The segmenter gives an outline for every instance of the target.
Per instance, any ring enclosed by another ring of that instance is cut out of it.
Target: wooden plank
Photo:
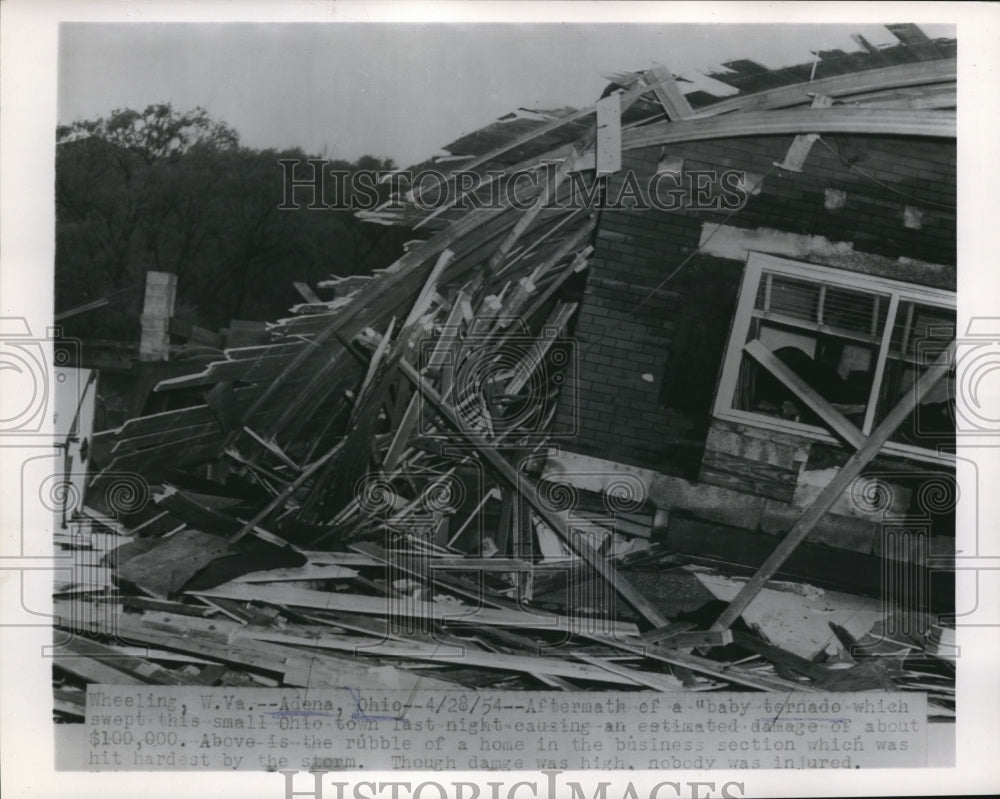
[[[242,432],[279,460],[282,463],[296,472],[301,472],[301,467],[285,454],[283,450],[274,442],[259,435],[250,427],[244,426]]]
[[[597,104],[596,137],[596,177],[601,177],[618,172],[621,168],[622,156],[621,94],[613,93],[603,98]]]
[[[866,438],[862,432],[827,400],[795,373],[766,346],[758,338],[744,345],[744,351],[768,371],[799,398],[825,422],[836,433],[856,449],[862,446]]]
[[[81,718],[85,718],[86,694],[82,691],[75,691],[63,689],[55,689],[54,692],[53,710],[56,712]]]
[[[804,512],[764,563],[736,596],[714,624],[712,629],[727,629],[737,619],[796,548],[812,531],[821,518],[827,513],[840,496],[857,478],[904,421],[913,413],[923,396],[947,374],[951,368],[955,345],[953,341],[923,373],[910,390],[875,429],[862,446],[850,458]]]
[[[470,161],[463,163],[461,169],[467,171],[492,161],[512,150],[523,146],[570,123],[575,122],[595,113],[595,106],[590,106],[544,124],[504,143],[493,150],[474,158]]]
[[[477,229],[507,212],[507,208],[485,208],[473,210],[441,232],[410,250],[377,278],[369,281],[360,288],[349,305],[324,319],[311,346],[306,347],[288,363],[282,373],[259,395],[246,413],[247,418],[251,417],[281,392],[284,383],[315,358],[323,365],[310,374],[309,382],[287,405],[287,414],[300,415],[301,408],[314,401],[320,386],[337,369],[324,352],[327,344],[336,341],[339,336],[349,341],[365,327],[392,313],[397,304],[402,304],[423,281],[432,268],[429,259],[445,250]],[[302,322],[313,324],[306,316]],[[294,326],[290,324],[288,332],[294,332]]]
[[[760,675],[731,664],[722,663],[678,650],[641,642],[634,643],[613,638],[590,636],[594,640],[613,648],[681,667],[718,679],[761,690],[784,693],[799,692],[815,692],[819,690],[806,683],[793,682],[776,677]]]
[[[611,662],[606,659],[597,658],[580,652],[575,652],[573,656],[578,659],[593,666],[630,680],[651,689],[666,692],[676,692],[684,690],[684,684],[678,679],[670,675],[651,673],[625,667]]]
[[[220,450],[223,438],[220,427],[218,431],[202,434],[179,440],[173,440],[154,447],[138,451],[116,454],[110,462],[103,466],[102,472],[98,474],[96,480],[104,474],[114,475],[119,472],[136,472],[148,478],[161,474],[166,468],[183,466],[214,459]]]
[[[505,142],[493,150],[472,159],[461,165],[462,172],[472,170],[498,158],[508,152],[521,147],[568,124],[576,122],[596,113],[596,104],[571,113],[545,124],[509,141]],[[638,81],[635,86],[621,96],[621,107],[623,111],[633,105],[638,98],[649,91],[649,87]],[[544,154],[533,159],[536,163],[544,159]]]
[[[534,202],[530,207],[523,211],[521,216],[490,258],[488,262],[487,274],[494,278],[510,250],[550,201],[561,182],[569,172],[576,159],[575,149],[570,148],[563,160],[552,176],[551,181],[547,180],[544,186],[539,189]]]
[[[235,543],[242,539],[245,535],[253,530],[277,508],[281,505],[339,451],[342,445],[338,444],[302,471],[294,480],[290,482],[266,505],[229,538],[231,543]]]
[[[814,95],[823,95],[845,100],[854,96],[907,87],[915,87],[939,83],[954,83],[957,79],[957,60],[952,58],[923,63],[915,63],[896,65],[855,72],[779,87],[761,92],[740,95],[722,100],[698,111],[695,116],[700,117],[715,116],[736,111],[776,109],[808,104]]]
[[[747,633],[736,631],[725,631],[731,633],[733,642],[743,648],[760,655],[778,666],[782,666],[817,681],[821,681],[827,678],[831,673],[829,669],[822,665],[763,641]]]
[[[189,592],[194,596],[217,597],[242,601],[257,601],[280,606],[301,607],[387,617],[420,618],[439,623],[463,623],[575,632],[588,628],[588,619],[562,616],[554,614],[470,606],[450,606],[403,597],[380,597],[318,591],[278,586],[231,584],[213,589]],[[627,622],[613,622],[615,634],[625,636],[638,634],[635,625]]]
[[[449,647],[441,643],[425,643],[410,639],[403,641],[376,641],[370,638],[330,635],[307,638],[277,631],[263,630],[248,634],[264,640],[287,644],[307,645],[318,649],[331,649],[368,654],[373,656],[425,660],[440,664],[504,670],[533,675],[541,673],[568,678],[633,686],[642,684],[631,678],[605,669],[571,661],[567,659],[488,652],[475,649],[467,645]]]
[[[88,683],[116,685],[132,685],[143,686],[149,684],[144,681],[92,658],[82,656],[57,645],[53,650],[53,664],[55,668],[65,671]]]
[[[665,626],[669,621],[654,605],[618,574],[613,565],[582,540],[577,540],[563,517],[553,512],[540,498],[534,484],[520,475],[495,448],[491,442],[462,425],[453,408],[407,363],[400,361],[399,368],[404,374],[427,399],[430,403],[461,436],[471,443],[488,464],[498,473],[510,489],[521,494],[534,510],[575,553],[579,555],[633,607],[654,627]]]
[[[213,420],[205,424],[157,432],[130,438],[118,438],[111,449],[111,456],[117,457],[176,443],[177,441],[191,439],[213,434],[219,434],[224,430],[218,420]]]
[[[650,69],[645,71],[644,75],[665,112],[668,119],[672,121],[687,118],[693,114],[693,110],[678,85],[670,70],[660,64],[656,64]]]
[[[895,36],[907,49],[918,61],[932,61],[940,58],[941,54],[936,44],[916,25],[912,23],[886,24],[887,30]]]
[[[141,657],[124,654],[113,648],[78,635],[72,637],[61,646],[56,648],[57,657],[62,656],[63,660],[81,656],[85,658],[91,658],[126,674],[143,683],[158,685],[181,685],[186,683],[185,679]]]
[[[362,687],[381,685],[409,689],[419,686],[427,691],[453,688],[452,684],[388,666],[380,666],[378,670],[370,670],[366,664],[335,657],[318,651],[314,645],[308,652],[251,638],[256,628],[212,620],[211,625],[215,629],[226,628],[226,633],[193,629],[163,621],[124,614],[113,619],[93,617],[87,624],[93,634],[112,635],[121,640],[144,642],[164,649],[193,654],[212,662],[229,664],[241,669],[281,676],[283,684],[295,687],[339,687],[346,684]],[[73,626],[81,624],[78,613],[70,602],[55,601],[58,627],[64,623],[58,619],[72,620]],[[204,620],[188,619],[185,624]]]
[[[811,133],[809,134],[799,134],[793,141],[782,162],[777,166],[786,171],[800,172],[815,142],[819,138],[817,134]],[[827,108],[833,106],[833,99],[823,95],[816,95],[811,104],[810,108]]]
[[[223,340],[221,335],[196,325],[187,320],[183,320],[171,317],[168,323],[170,333],[195,343],[219,349],[223,346]],[[58,321],[60,314],[54,318]]]
[[[157,610],[174,613],[180,615],[188,615],[198,617],[206,617],[212,614],[212,609],[177,602],[134,596],[125,596],[115,600],[120,602],[125,609],[142,610]]]
[[[211,385],[223,381],[237,381],[247,383],[262,383],[272,379],[281,372],[288,361],[288,355],[277,354],[244,360],[221,360],[210,363],[201,372],[165,379],[158,382],[152,391],[158,393],[173,390]]]
[[[567,280],[587,267],[587,260],[593,248],[588,244],[549,284],[533,301],[531,305],[521,313],[520,318],[526,326],[538,311],[542,309]],[[595,225],[591,223],[582,228],[566,243],[572,245],[562,249],[548,261],[552,264],[556,263],[593,231]],[[501,345],[513,337],[524,334],[523,328],[516,324],[510,324],[500,341]],[[539,275],[539,269],[532,276],[533,281],[537,280]]]
[[[351,552],[328,552],[312,550],[303,550],[302,553],[310,563],[321,564],[329,564],[350,567],[372,567],[380,565],[378,561],[366,556]]]
[[[940,138],[954,139],[956,135],[956,113],[945,109],[932,111],[905,109],[889,110],[843,106],[834,108],[781,111],[749,111],[737,114],[653,124],[623,132],[623,149],[627,150],[685,142],[694,142],[725,138],[809,133],[826,134],[854,134]]]
[[[308,304],[323,304],[323,302],[315,292],[311,288],[308,284],[298,281],[293,281],[292,284],[293,287]]]
[[[233,579],[229,583],[264,583],[290,581],[313,580],[350,579],[356,577],[358,573],[356,570],[333,564],[324,565],[313,563],[300,567],[294,567],[262,570],[247,573]]]
[[[512,377],[504,388],[505,394],[514,395],[521,391],[544,360],[546,355],[566,326],[578,307],[578,303],[572,302],[561,302],[556,307],[543,327],[539,336],[532,344],[521,360],[512,370]]]
[[[368,458],[364,456],[370,442],[372,421],[389,398],[390,382],[384,378],[390,370],[395,376],[394,365],[416,346],[428,329],[419,327],[420,321],[430,308],[444,271],[454,258],[454,252],[444,248],[423,284],[400,330],[397,342],[388,357],[384,357],[392,337],[392,321],[379,343],[369,365],[368,371],[357,393],[357,398],[345,431],[344,455],[337,462],[338,472],[345,473],[351,486],[343,486],[343,478],[338,493],[347,500],[347,491],[353,491],[354,478],[367,467]],[[408,408],[403,420],[410,424],[415,423],[419,409],[414,407],[412,413]]]
[[[207,406],[202,405],[128,419],[121,427],[111,430],[103,431],[95,436],[94,445],[103,444],[105,440],[118,440],[159,433],[169,433],[173,430],[210,424],[218,425],[213,413]],[[247,406],[259,389],[254,387],[242,387],[235,391],[237,402]]]
[[[471,587],[447,575],[440,573],[436,574],[435,558],[411,552],[390,552],[370,541],[352,545],[352,549],[362,554],[368,555],[384,564],[387,574],[390,569],[403,573],[422,581],[430,583],[431,587],[437,584],[458,595],[477,603],[482,603],[491,607],[511,610],[517,612],[521,611],[516,604],[505,599],[493,596],[482,586]]]
[[[650,638],[643,638],[653,643],[658,643],[664,646],[681,649],[718,647],[733,644],[733,638],[730,630],[714,631],[679,631],[667,633],[655,641]]]
[[[415,391],[410,397],[406,410],[400,423],[394,434],[383,461],[383,469],[391,474],[398,466],[412,434],[417,425],[421,408],[421,403],[418,395]],[[461,298],[466,295],[460,291],[446,319],[433,349],[429,355],[426,366],[435,369],[444,352],[459,341],[459,333],[462,316]]]
[[[508,552],[512,521],[514,503],[511,489],[500,487],[501,497],[494,543],[500,556],[505,556]]]

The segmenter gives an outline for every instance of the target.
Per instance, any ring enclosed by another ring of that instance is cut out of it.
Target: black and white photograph
[[[12,796],[202,795],[501,799],[995,793],[1000,550],[995,541],[1000,327],[994,278],[996,86],[997,9],[977,4],[733,4],[391,3],[14,3],[3,12],[3,304],[0,335],[4,665],[3,771]]]

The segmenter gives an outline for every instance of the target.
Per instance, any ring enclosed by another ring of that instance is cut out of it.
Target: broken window
[[[716,416],[824,437],[834,435],[856,445],[880,423],[956,333],[954,293],[753,253],[748,260],[716,401]],[[954,438],[954,378],[940,381],[890,439],[890,447],[904,454],[926,456]]]

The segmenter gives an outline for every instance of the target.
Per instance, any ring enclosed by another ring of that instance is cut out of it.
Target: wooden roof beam
[[[944,83],[954,83],[957,79],[957,60],[952,58],[916,63],[911,63],[856,72],[776,88],[760,92],[732,97],[702,108],[695,114],[695,118],[714,116],[735,111],[747,111],[784,108],[808,104],[813,95],[825,95],[840,100],[845,100],[855,95],[894,89]]]
[[[887,110],[843,106],[831,108],[783,111],[755,111],[716,117],[657,123],[623,132],[623,150],[676,143],[751,136],[806,134],[859,134],[909,136],[953,139],[956,135],[956,115],[954,111],[933,111],[902,109]]]

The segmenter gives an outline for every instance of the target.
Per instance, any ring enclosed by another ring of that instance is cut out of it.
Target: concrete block
[[[861,476],[837,499],[831,509],[831,513],[880,523],[886,516],[897,517],[904,515],[910,506],[911,492],[909,488],[882,478]],[[809,506],[840,470],[835,467],[825,469],[803,470],[800,474],[792,502],[800,509]]]
[[[881,525],[874,521],[832,514],[827,514],[820,521],[807,540],[813,543],[822,543],[834,547],[871,555]],[[766,500],[761,514],[760,531],[770,534],[781,536],[788,532],[802,514],[803,509],[771,500]]]
[[[764,498],[710,485],[695,483],[676,477],[660,476],[653,480],[650,489],[650,499],[656,507],[675,512],[683,512],[700,519],[752,530],[759,526],[764,502]]]

